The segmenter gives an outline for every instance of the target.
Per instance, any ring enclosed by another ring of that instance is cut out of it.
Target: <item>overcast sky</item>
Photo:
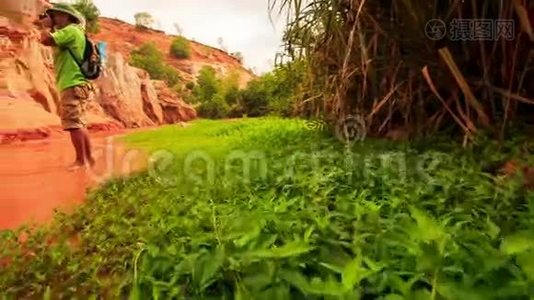
[[[157,21],[156,27],[174,34],[176,30],[173,24],[178,23],[182,29],[184,37],[213,46],[219,47],[218,40],[222,36],[224,46],[231,52],[243,52],[246,66],[254,68],[259,72],[267,71],[271,68],[277,52],[280,48],[283,25],[283,18],[277,18],[271,23],[269,16],[267,0],[92,0],[100,9],[103,16],[116,18],[133,23],[135,13],[145,11],[154,16]]]

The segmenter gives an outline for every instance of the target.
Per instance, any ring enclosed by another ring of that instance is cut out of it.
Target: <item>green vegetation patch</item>
[[[371,140],[346,147],[322,132],[310,129],[305,121],[274,119],[245,119],[234,121],[197,121],[188,128],[167,127],[154,131],[132,134],[125,142],[154,153],[149,171],[127,179],[113,181],[90,195],[86,203],[71,216],[59,215],[51,226],[31,232],[23,244],[16,241],[21,232],[2,232],[0,239],[0,292],[8,298],[32,298],[45,296],[49,299],[73,298],[190,299],[527,299],[533,293],[534,217],[534,198],[515,181],[491,177],[482,170],[496,158],[481,156],[493,147],[490,143],[465,151],[447,140],[432,147],[417,145],[411,146]]]
[[[169,86],[173,86],[179,82],[181,78],[177,70],[171,66],[166,64],[164,60],[164,54],[158,49],[156,44],[148,41],[132,51],[130,59],[130,64],[133,66],[147,71],[152,79],[160,80],[164,80]]]
[[[74,8],[83,15],[86,21],[86,30],[91,33],[98,33],[100,29],[99,24],[100,11],[96,5],[90,0],[76,0],[73,4]]]
[[[174,38],[171,45],[170,52],[173,56],[177,58],[184,59],[190,58],[191,54],[191,46],[189,41],[185,38],[181,36],[177,36],[179,37]]]
[[[198,104],[198,112],[201,117],[214,119],[243,117],[241,116],[256,117],[269,116],[288,117],[296,114],[296,100],[300,95],[298,88],[304,74],[302,61],[279,66],[274,70],[250,81],[245,87],[241,89],[239,73],[231,73],[221,76],[212,67],[206,66],[199,71],[195,85],[191,86],[192,96],[188,98],[189,102]]]

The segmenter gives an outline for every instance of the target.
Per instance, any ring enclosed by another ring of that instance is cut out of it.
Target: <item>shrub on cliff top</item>
[[[92,0],[77,0],[72,6],[81,13],[84,17],[87,23],[86,30],[91,33],[95,33],[99,32],[99,26],[98,19],[100,16],[100,11],[96,5],[94,4]]]
[[[181,36],[177,36],[173,41],[171,45],[170,52],[174,57],[181,59],[185,59],[190,57],[191,55],[191,48],[190,44],[188,40]]]
[[[135,67],[143,69],[147,71],[152,79],[163,80],[170,86],[173,86],[180,81],[180,76],[177,70],[170,66],[164,63],[164,55],[153,42],[143,44],[138,48],[132,51],[130,59],[130,64]]]
[[[136,26],[138,28],[152,28],[154,23],[154,19],[151,14],[150,14],[146,12],[139,12],[134,15]]]

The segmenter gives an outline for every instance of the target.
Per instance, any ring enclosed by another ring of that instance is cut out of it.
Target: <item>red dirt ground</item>
[[[68,210],[78,204],[82,203],[88,188],[97,186],[101,182],[114,176],[121,176],[146,167],[147,157],[143,152],[132,149],[128,149],[117,141],[115,137],[107,137],[101,133],[97,136],[93,135],[93,145],[95,157],[98,161],[94,171],[85,171],[69,172],[64,168],[74,160],[74,155],[70,140],[66,136],[38,141],[21,143],[14,145],[0,145],[0,229],[13,229],[25,224],[31,223],[42,224],[48,222],[53,216],[55,209]]]

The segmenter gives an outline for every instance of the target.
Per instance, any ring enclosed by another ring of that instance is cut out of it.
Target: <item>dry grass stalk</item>
[[[453,120],[469,139],[476,131],[477,126],[489,127],[506,126],[506,118],[513,118],[522,111],[521,106],[534,104],[534,69],[532,65],[531,44],[533,33],[529,12],[534,12],[534,2],[523,0],[504,1],[414,0],[391,1],[339,0],[270,0],[271,11],[286,12],[290,23],[285,35],[286,52],[292,59],[305,61],[308,68],[307,80],[302,84],[308,100],[301,102],[302,110],[310,114],[327,115],[332,122],[349,114],[358,113],[365,114],[370,132],[382,132],[387,129],[405,126],[416,127],[414,131],[421,132],[450,126]],[[515,39],[456,41],[447,38],[440,41],[434,41],[425,36],[425,26],[430,19],[440,19],[449,24],[455,19],[512,19],[521,25],[515,33]]]

